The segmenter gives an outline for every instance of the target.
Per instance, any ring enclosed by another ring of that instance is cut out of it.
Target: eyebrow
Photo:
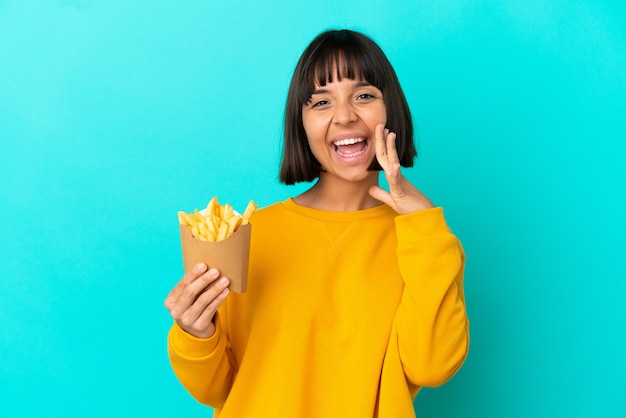
[[[372,84],[366,81],[358,81],[354,86],[354,88],[358,88],[362,87],[373,86]],[[320,94],[324,94],[329,92],[329,90],[321,88],[320,89],[316,89],[311,92],[311,95]]]

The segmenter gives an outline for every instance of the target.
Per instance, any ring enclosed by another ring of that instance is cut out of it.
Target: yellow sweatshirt
[[[180,381],[198,401],[215,408],[215,418],[275,417],[314,418],[414,417],[413,400],[421,386],[437,386],[445,382],[459,369],[467,354],[469,337],[462,282],[465,257],[460,242],[448,230],[441,207],[399,216],[387,205],[354,212],[327,212],[300,206],[290,199],[257,211],[253,218],[248,290],[245,294],[231,293],[216,315],[216,333],[209,339],[194,338],[174,324],[168,338],[171,364]]]

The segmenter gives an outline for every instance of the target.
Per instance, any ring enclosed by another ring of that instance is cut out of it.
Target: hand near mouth
[[[376,125],[375,134],[376,157],[383,170],[390,189],[388,192],[378,186],[372,186],[369,190],[369,194],[374,198],[386,204],[394,209],[397,213],[401,215],[435,207],[431,201],[402,175],[400,168],[400,163],[395,144],[396,134],[390,131],[381,124]]]

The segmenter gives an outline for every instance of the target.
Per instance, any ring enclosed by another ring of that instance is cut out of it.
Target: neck
[[[369,188],[378,184],[378,172],[372,172],[372,175],[361,181],[347,181],[322,174],[316,184],[306,191],[294,199],[298,204],[316,209],[341,212],[353,211],[367,209],[380,205],[382,203],[369,195]]]

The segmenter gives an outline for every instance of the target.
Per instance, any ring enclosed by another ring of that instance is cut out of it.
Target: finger
[[[395,195],[404,194],[405,190],[402,186],[402,177],[400,167],[400,163],[396,162],[391,165],[388,171],[386,171],[386,176],[388,184],[389,184],[390,192]]]
[[[183,277],[172,290],[166,299],[166,303],[177,300],[179,296],[190,283],[194,281],[204,273],[207,271],[208,267],[205,263],[197,263],[191,270],[187,271]]]
[[[396,135],[393,131],[386,134],[386,166],[383,167],[384,173],[390,189],[389,190],[392,196],[399,196],[404,194],[401,170],[401,166],[396,146]]]
[[[378,186],[372,186],[369,190],[369,194],[375,199],[388,205],[393,207],[393,198],[392,200],[390,193]]]
[[[384,171],[387,166],[387,151],[385,141],[385,130],[384,125],[378,124],[375,129],[375,141],[376,157],[381,167]]]
[[[200,330],[208,330],[218,309],[227,297],[229,293],[229,289],[225,288],[201,313],[196,320],[194,324],[194,327]]]
[[[396,132],[391,132],[387,129],[386,139],[386,143],[387,157],[390,167],[397,163],[399,165],[399,158],[396,147]]]
[[[399,190],[393,190],[393,187],[399,187],[400,173],[400,164],[398,155],[395,143],[396,139],[396,134],[393,132],[388,132],[386,136],[387,165],[384,169],[386,178],[390,186],[390,191],[394,192]]]
[[[201,293],[213,282],[219,278],[220,274],[219,270],[212,268],[210,270],[190,280],[186,275],[177,286],[179,288],[173,296],[166,301],[166,305],[170,311],[172,317],[177,318],[193,304]],[[194,277],[193,273],[188,277]]]
[[[195,299],[191,306],[182,313],[179,318],[174,318],[182,324],[186,326],[191,326],[200,329],[197,323],[199,319],[205,312],[209,312],[208,316],[212,317],[221,303],[228,293],[228,288],[229,280],[223,276],[220,280],[214,282]]]

